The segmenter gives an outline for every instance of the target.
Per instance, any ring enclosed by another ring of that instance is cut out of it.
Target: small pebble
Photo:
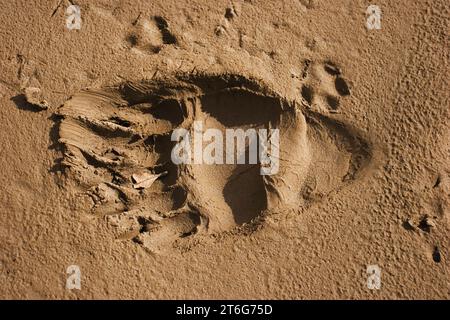
[[[27,87],[25,90],[25,97],[27,102],[32,105],[40,109],[41,110],[46,110],[50,107],[46,100],[43,99],[41,90],[39,88],[33,87]]]

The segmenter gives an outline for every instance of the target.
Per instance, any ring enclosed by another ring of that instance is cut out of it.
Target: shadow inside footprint
[[[263,178],[260,173],[258,166],[246,165],[242,165],[234,170],[232,175],[227,182],[224,188],[223,192],[225,200],[231,210],[236,224],[241,225],[249,222],[260,215],[263,210],[267,209],[267,201]]]

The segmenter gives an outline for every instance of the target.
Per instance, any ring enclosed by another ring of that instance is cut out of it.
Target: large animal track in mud
[[[305,104],[284,99],[261,82],[236,75],[178,75],[162,79],[128,83],[99,90],[87,90],[77,93],[60,108],[59,140],[64,146],[64,164],[70,177],[77,180],[80,190],[90,195],[93,202],[92,213],[99,216],[106,216],[108,221],[117,228],[120,239],[131,239],[154,252],[170,247],[175,240],[199,233],[205,234],[229,231],[242,224],[255,222],[262,213],[289,208],[300,208],[357,178],[362,168],[371,160],[371,150],[368,143],[348,125],[326,113],[314,111]],[[204,129],[215,128],[224,131],[228,128],[280,128],[279,173],[272,176],[261,176],[259,164],[211,165],[185,164],[175,165],[171,160],[171,151],[176,142],[171,141],[171,133],[176,127],[193,131],[193,121],[203,121]]]

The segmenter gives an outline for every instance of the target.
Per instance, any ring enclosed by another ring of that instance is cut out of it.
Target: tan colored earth
[[[0,299],[450,299],[450,226],[449,35],[450,7],[447,0],[378,0],[374,10],[370,1],[293,0],[161,1],[80,0],[14,1],[0,0],[0,132]],[[170,156],[175,144],[170,135],[179,127],[193,133],[196,121],[202,121],[204,128],[223,133],[228,129],[279,129],[279,172],[262,176],[263,164],[175,164]],[[73,287],[73,277],[79,275],[81,288]]]

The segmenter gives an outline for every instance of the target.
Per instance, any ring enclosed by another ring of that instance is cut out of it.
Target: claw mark
[[[63,2],[63,0],[60,0],[59,2],[53,11],[51,15],[51,17],[55,17],[54,16],[60,7]]]

